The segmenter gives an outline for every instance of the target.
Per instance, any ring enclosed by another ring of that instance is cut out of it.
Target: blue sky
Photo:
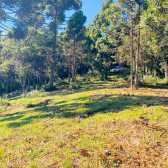
[[[86,17],[87,17],[87,22],[86,20],[85,26],[88,26],[86,25],[91,24],[94,18],[95,14],[100,12],[101,6],[101,4],[105,1],[103,0],[82,0],[82,9],[81,9]],[[66,11],[66,16],[69,17],[75,12],[73,11],[68,11],[67,13]],[[12,27],[12,23],[8,22],[7,22],[3,24],[7,25],[5,26]],[[1,27],[0,30],[2,30]],[[63,27],[65,27],[64,25]]]
[[[91,24],[94,18],[95,14],[100,12],[101,6],[101,4],[105,1],[103,0],[82,0],[82,9],[81,9],[86,17],[87,17],[87,21],[85,25],[88,26],[86,25]],[[65,13],[67,13],[67,15],[72,15],[72,12],[70,11]]]

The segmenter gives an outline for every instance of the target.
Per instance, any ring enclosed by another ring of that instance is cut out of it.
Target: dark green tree
[[[84,24],[86,21],[86,16],[84,16],[82,11],[79,11],[75,13],[72,17],[72,18],[69,19],[67,23],[67,35],[69,39],[73,40],[73,47],[72,64],[72,70],[71,68],[72,74],[72,85],[74,84],[75,80],[76,73],[76,69],[77,65],[76,64],[77,54],[77,50],[78,42],[84,39],[85,38],[84,31]]]
[[[65,11],[68,10],[76,10],[80,8],[81,6],[81,1],[79,0],[58,0],[60,1],[54,0],[44,0],[43,3],[43,4],[45,7],[45,13],[47,18],[51,20],[51,21],[48,25],[52,33],[53,37],[53,42],[52,49],[53,47],[52,59],[50,65],[50,88],[54,87],[53,86],[54,78],[54,74],[55,66],[57,61],[57,57],[56,48],[57,47],[56,38],[58,30],[63,22],[65,21]]]

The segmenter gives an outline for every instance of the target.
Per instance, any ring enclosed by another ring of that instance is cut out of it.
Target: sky
[[[86,20],[85,26],[87,26],[87,25],[92,23],[93,20],[95,15],[97,14],[95,13],[99,13],[101,8],[101,4],[106,0],[82,0],[82,9],[81,9],[86,17],[87,17],[87,22]],[[72,14],[71,10],[70,12],[66,12],[67,16],[69,15],[73,15]]]
[[[87,17],[87,22],[86,20],[85,26],[89,25],[87,24],[92,24],[92,22],[96,13],[99,13],[101,8],[101,4],[105,1],[103,0],[82,0],[82,6],[81,10],[82,10],[84,15]],[[73,16],[71,15],[75,12],[73,11],[70,11],[66,12],[66,17],[68,17]],[[12,27],[12,23],[10,22],[5,22],[7,23],[3,23],[10,28]],[[1,30],[5,31],[4,30],[0,28],[0,30]],[[5,34],[5,32],[2,33]],[[63,27],[65,27],[64,25]]]

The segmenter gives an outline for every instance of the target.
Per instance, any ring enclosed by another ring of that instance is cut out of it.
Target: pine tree
[[[57,32],[62,23],[65,21],[65,12],[66,10],[70,10],[74,9],[76,10],[80,8],[81,6],[81,1],[79,0],[58,0],[60,1],[52,0],[44,0],[43,3],[45,7],[45,13],[47,18],[52,20],[51,21],[49,24],[49,27],[53,35],[53,44],[52,49],[53,47],[52,59],[50,65],[50,88],[54,87],[53,86],[54,78],[54,73],[55,65],[57,61],[57,57],[56,48],[57,45],[56,40]]]

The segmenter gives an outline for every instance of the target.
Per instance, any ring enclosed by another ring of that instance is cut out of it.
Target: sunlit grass
[[[138,90],[129,90],[127,81],[116,75],[106,82],[95,81],[91,83],[82,83],[80,89],[65,89],[52,92],[33,91],[24,97],[20,96],[4,100],[9,102],[10,106],[5,106],[5,110],[1,109],[0,124],[0,167],[4,168],[9,167],[62,167],[66,168],[70,167],[91,167],[95,168],[104,167],[138,167],[153,166],[168,167],[168,161],[167,157],[168,149],[168,125],[167,121],[168,117],[168,93],[166,89],[161,89],[141,88]]]

